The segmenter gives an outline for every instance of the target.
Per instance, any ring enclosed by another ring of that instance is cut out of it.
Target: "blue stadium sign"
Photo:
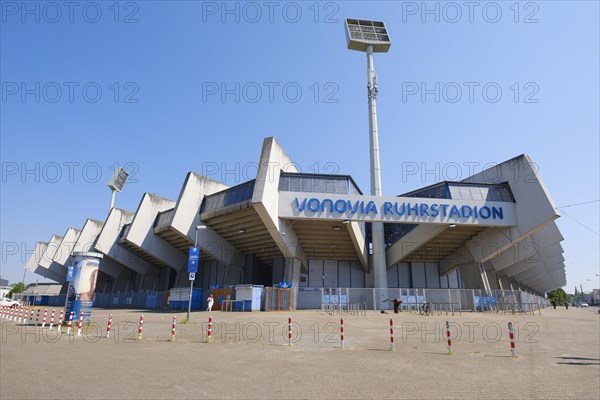
[[[189,249],[188,264],[188,272],[191,273],[198,273],[199,255],[200,252],[198,247],[190,247]]]

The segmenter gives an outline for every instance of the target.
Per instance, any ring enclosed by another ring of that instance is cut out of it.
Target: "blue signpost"
[[[188,272],[191,273],[198,273],[199,250],[200,252],[199,247],[190,247],[189,249],[188,264]]]
[[[188,305],[187,319],[189,322],[190,318],[192,300],[193,284],[195,279],[195,275],[198,271],[199,257],[200,251],[199,247],[189,247],[188,264],[188,269],[190,284],[189,300]]]

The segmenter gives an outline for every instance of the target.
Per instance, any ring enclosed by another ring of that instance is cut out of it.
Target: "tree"
[[[569,300],[568,299],[566,292],[561,288],[554,290],[547,293],[549,301],[553,301],[558,305],[562,305]]]
[[[25,290],[25,286],[23,282],[18,282],[20,283],[15,284],[12,288],[8,293],[7,296],[8,298],[12,298],[12,295],[17,293],[21,293]]]

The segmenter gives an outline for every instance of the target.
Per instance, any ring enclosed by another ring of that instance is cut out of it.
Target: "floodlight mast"
[[[376,102],[378,88],[373,59],[373,52],[387,52],[391,44],[384,22],[376,21],[350,19],[346,19],[346,32],[349,49],[366,52],[367,57],[369,126],[371,195],[382,196],[382,192],[379,151]],[[379,291],[380,302],[387,297],[387,266],[385,254],[384,227],[382,222],[372,222],[371,227],[372,253],[372,264],[371,268],[373,275],[375,288],[386,289]]]
[[[110,203],[109,212],[111,211],[114,206],[116,192],[120,192],[123,188],[126,182],[129,175],[122,167],[117,168],[107,184],[111,191],[111,199]]]
[[[375,196],[382,196],[380,165],[378,137],[377,115],[376,106],[376,99],[378,91],[376,75],[375,75],[373,59],[373,48],[370,44],[367,48],[368,87],[369,117],[370,156],[371,184],[371,194]]]

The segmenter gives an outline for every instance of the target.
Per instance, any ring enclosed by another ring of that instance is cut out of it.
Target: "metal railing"
[[[419,312],[419,307],[426,303],[430,303],[433,312],[439,314],[450,314],[465,312],[487,312],[519,314],[540,314],[543,308],[550,307],[550,303],[547,299],[521,291],[501,290],[486,291],[477,289],[429,289],[395,288],[382,289],[376,288],[294,288],[292,296],[296,297],[296,310],[320,310],[331,313],[362,315],[368,310],[393,310],[393,302],[381,302],[382,299],[402,299],[401,312]],[[131,293],[95,293],[93,307],[110,308],[169,309],[168,291],[146,291]],[[15,294],[15,299],[28,302],[34,305],[62,306],[65,302],[65,294],[51,296]],[[270,304],[276,297],[271,295],[269,300]],[[263,304],[266,297],[263,292]]]
[[[455,312],[482,312],[541,313],[541,309],[551,306],[549,301],[539,296],[516,290],[493,290],[489,292],[477,289],[434,289],[390,288],[386,289],[374,288],[298,288],[297,293],[297,309],[319,309],[327,311],[334,310],[340,313],[349,308],[349,304],[359,304],[367,310],[393,310],[393,302],[381,302],[382,299],[402,299],[401,311],[418,312],[420,306],[429,302],[434,313],[440,314],[445,313],[454,315]]]

